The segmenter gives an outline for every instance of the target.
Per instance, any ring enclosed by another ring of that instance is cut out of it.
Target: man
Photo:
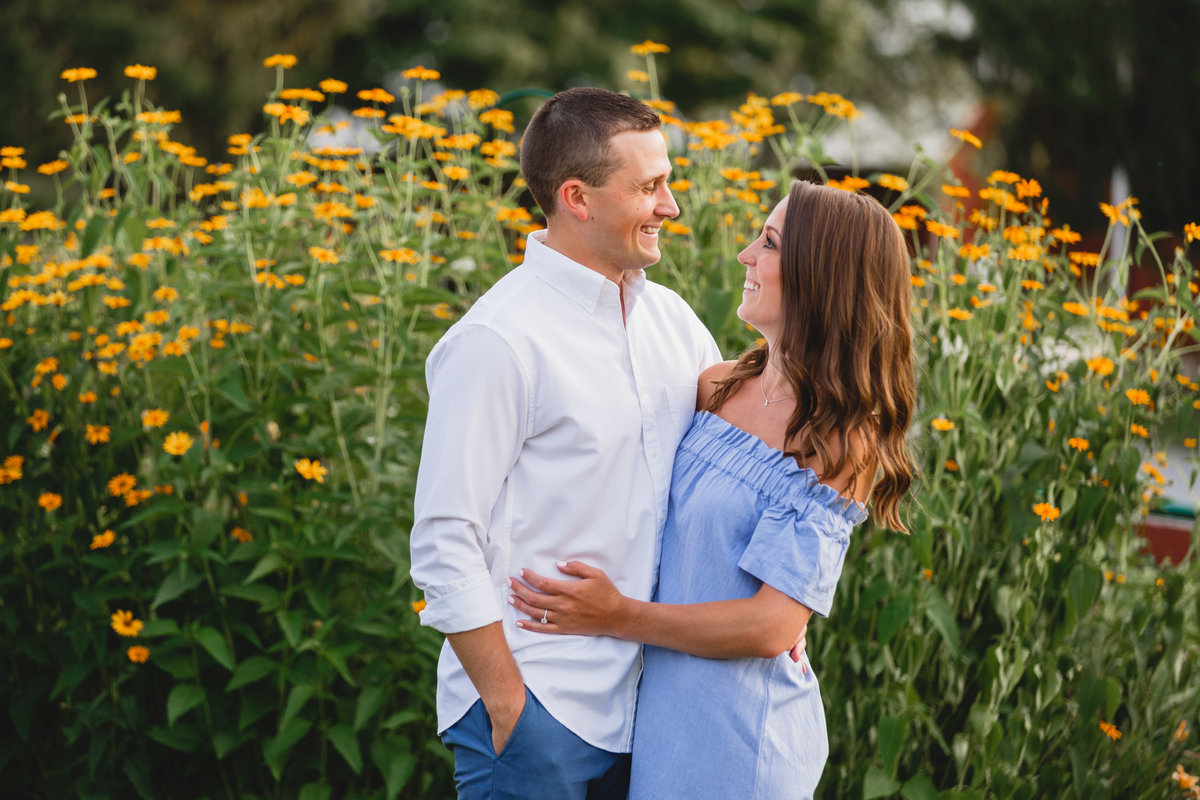
[[[420,620],[448,636],[439,664],[438,727],[453,754],[460,798],[624,798],[640,659],[639,645],[606,637],[542,636],[516,628],[506,581],[523,567],[550,574],[556,561],[579,558],[606,570],[623,593],[649,600],[656,570],[658,532],[665,518],[673,454],[694,413],[697,374],[721,357],[711,336],[679,295],[645,280],[643,269],[658,262],[660,224],[680,212],[667,185],[672,167],[656,113],[636,100],[604,90],[580,88],[555,95],[536,112],[521,140],[521,164],[526,183],[547,218],[547,229],[529,236],[524,264],[497,282],[441,340],[428,358],[429,412],[417,485],[412,545],[412,577],[428,600]]]

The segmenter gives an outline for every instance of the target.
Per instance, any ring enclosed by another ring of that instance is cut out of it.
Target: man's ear
[[[571,179],[560,185],[556,198],[558,208],[582,222],[587,221],[589,215],[587,186],[580,179]]]

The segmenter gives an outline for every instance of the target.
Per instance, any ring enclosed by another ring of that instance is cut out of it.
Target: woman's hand
[[[532,619],[518,619],[516,625],[524,629],[545,633],[619,636],[621,623],[628,615],[627,605],[630,601],[618,591],[604,571],[580,562],[558,562],[558,570],[564,574],[576,577],[580,580],[560,580],[550,579],[526,569],[521,570],[521,580],[510,580],[509,585],[513,593],[509,599],[513,606]]]

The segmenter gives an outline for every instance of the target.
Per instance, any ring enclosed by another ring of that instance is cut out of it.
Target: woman
[[[908,259],[900,230],[885,210],[871,197],[798,181],[768,218],[759,237],[738,255],[747,277],[738,316],[759,331],[766,342],[735,361],[715,365],[699,377],[698,412],[676,455],[654,603],[622,597],[601,571],[575,561],[558,565],[572,580],[555,580],[526,571],[512,583],[514,605],[532,618],[516,624],[545,633],[607,635],[647,643],[634,732],[631,798],[811,798],[829,750],[817,678],[782,655],[798,641],[811,614],[828,615],[852,528],[865,518],[868,498],[880,524],[904,531],[897,508],[911,481],[912,468],[904,440],[914,401]]]

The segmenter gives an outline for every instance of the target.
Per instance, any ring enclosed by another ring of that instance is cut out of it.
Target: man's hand
[[[510,737],[524,706],[526,698],[524,681],[498,621],[480,628],[462,632],[447,634],[447,640],[479,693],[492,724],[492,742],[497,755]]]
[[[492,743],[496,754],[499,755],[512,734],[523,710],[527,698],[523,683],[519,695],[512,696],[508,695],[496,699],[490,704],[485,701],[485,705],[492,725]]]

